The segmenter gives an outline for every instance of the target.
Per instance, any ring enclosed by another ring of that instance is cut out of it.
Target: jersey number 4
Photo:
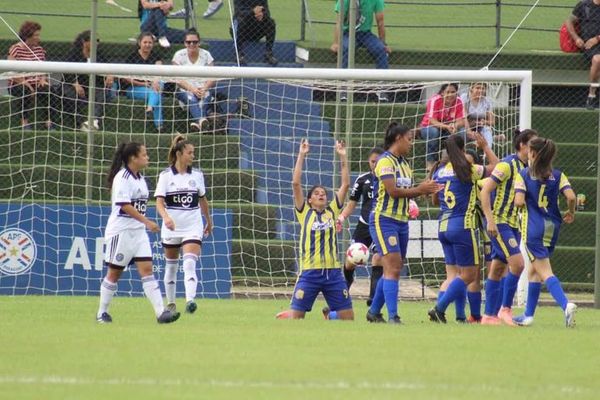
[[[545,191],[546,185],[544,184],[542,184],[539,191],[538,202],[538,206],[541,208],[546,209],[548,206],[548,199],[546,195],[545,196]]]

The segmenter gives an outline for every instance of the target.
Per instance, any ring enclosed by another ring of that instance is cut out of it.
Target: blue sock
[[[437,300],[438,302],[445,293],[445,291],[441,291],[441,289],[438,293],[437,298]]]
[[[476,291],[478,292],[467,292],[467,295],[469,303],[471,316],[476,317],[481,317],[481,308],[482,296],[480,291]]]
[[[399,284],[398,280],[394,279],[383,279],[383,291],[385,302],[388,312],[388,318],[394,318],[397,314],[398,306],[397,301],[398,303]]]
[[[459,320],[466,320],[465,308],[466,306],[466,295],[467,297],[466,285],[463,293],[462,293],[455,299],[456,319]]]
[[[457,277],[450,283],[444,295],[438,302],[436,306],[437,310],[441,312],[445,312],[447,308],[452,301],[456,301],[457,298],[463,295],[466,289],[466,286],[463,280]]]
[[[330,311],[329,314],[329,320],[337,320],[338,318],[338,316],[337,311]]]
[[[519,279],[519,276],[513,274],[509,271],[506,278],[504,289],[502,302],[502,306],[512,308],[514,297],[516,292]]]
[[[375,291],[375,292],[369,312],[374,315],[379,314],[385,302],[383,290],[383,278],[379,278]]]
[[[568,300],[561,286],[559,279],[555,276],[552,276],[545,281],[546,287],[562,310],[565,310]]]
[[[494,299],[493,307],[494,313],[493,315],[496,316],[498,313],[502,305],[502,301],[504,289],[506,281],[506,277],[502,277],[504,278],[501,278],[499,288],[496,296]]]
[[[485,282],[485,300],[486,298],[484,314],[490,316],[496,316],[498,312],[495,312],[496,300],[498,296],[498,293],[500,289],[500,281],[492,280],[488,278]]]
[[[529,317],[533,317],[537,306],[541,290],[541,282],[529,282],[528,286],[528,290],[527,301],[525,310],[524,315]]]

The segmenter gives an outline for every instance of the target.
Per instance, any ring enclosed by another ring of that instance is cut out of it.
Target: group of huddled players
[[[308,141],[302,141],[294,170],[292,183],[296,215],[301,227],[298,264],[299,274],[292,297],[290,309],[276,314],[279,319],[302,318],[311,310],[318,293],[322,293],[329,306],[322,310],[327,319],[352,320],[354,316],[349,290],[355,266],[347,259],[343,268],[338,267],[336,230],[353,211],[362,196],[362,211],[352,239],[374,249],[367,321],[375,323],[386,322],[381,310],[386,305],[389,323],[402,323],[398,313],[399,278],[406,256],[409,234],[408,218],[411,199],[421,196],[430,196],[434,204],[439,204],[439,238],[444,254],[447,276],[440,288],[437,303],[428,313],[430,321],[446,324],[446,310],[451,303],[455,302],[457,322],[490,325],[528,326],[532,324],[540,293],[542,281],[563,311],[566,327],[574,327],[576,306],[568,300],[557,277],[553,273],[549,260],[557,241],[561,222],[573,223],[577,198],[565,174],[552,166],[557,150],[554,141],[539,136],[535,130],[527,129],[516,133],[513,141],[515,153],[499,160],[481,135],[476,134],[476,143],[486,157],[487,165],[483,166],[477,151],[466,148],[462,135],[452,135],[445,140],[445,155],[433,166],[427,179],[415,186],[408,159],[413,141],[413,130],[393,122],[386,130],[383,149],[375,148],[370,152],[368,160],[371,171],[357,177],[348,206],[342,208],[349,186],[349,168],[344,144],[338,141],[336,149],[341,161],[341,184],[333,199],[328,199],[326,188],[318,185],[311,188],[304,199],[301,181],[304,160],[309,151]],[[519,279],[525,265],[520,249],[521,241],[531,262],[526,309],[522,315],[512,317],[512,306]],[[485,310],[481,314],[481,250],[482,246],[488,274],[485,283]],[[558,203],[561,192],[566,197],[568,209],[562,216]],[[467,318],[465,309],[467,298],[471,314]]]

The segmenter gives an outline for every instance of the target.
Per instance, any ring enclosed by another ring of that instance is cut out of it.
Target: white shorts
[[[183,235],[185,236],[167,237],[162,237],[162,243],[163,247],[180,248],[183,244],[190,243],[196,243],[200,245],[202,244],[202,237],[199,235]]]
[[[152,261],[152,252],[149,238],[145,229],[137,229],[133,230],[126,230],[114,236],[105,239],[105,255],[104,259],[105,263],[117,267],[126,267],[133,261]]]

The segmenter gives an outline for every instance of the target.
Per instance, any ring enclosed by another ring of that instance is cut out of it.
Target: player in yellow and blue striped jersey
[[[529,142],[529,167],[524,169],[515,178],[515,206],[523,207],[522,226],[523,239],[531,262],[530,280],[526,308],[523,315],[513,318],[518,325],[527,326],[532,324],[535,310],[539,297],[541,285],[540,280],[544,282],[548,290],[564,312],[566,327],[574,326],[576,305],[569,302],[561,286],[559,279],[553,274],[550,259],[557,241],[561,222],[572,223],[574,219],[576,196],[565,174],[559,170],[553,168],[552,163],[556,153],[556,146],[552,140],[540,137],[536,137]],[[567,198],[568,209],[562,217],[557,199],[561,193]]]

